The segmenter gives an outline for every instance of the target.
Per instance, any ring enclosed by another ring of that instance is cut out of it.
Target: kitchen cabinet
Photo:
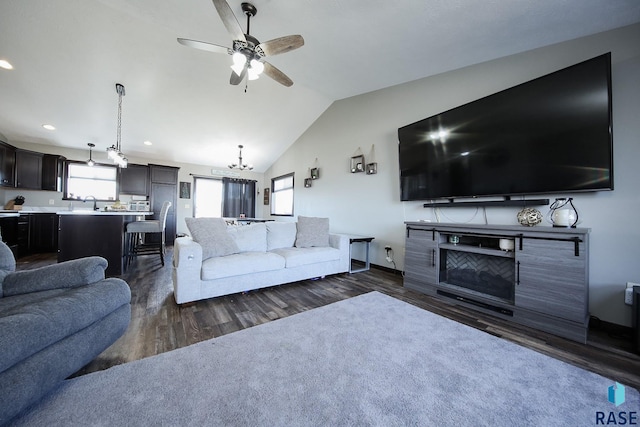
[[[18,188],[33,189],[40,190],[42,187],[42,168],[43,154],[27,150],[16,149],[15,155],[16,159],[15,169],[16,171],[16,179],[15,186]]]
[[[149,165],[150,176],[151,180],[150,185],[150,203],[151,209],[154,213],[153,219],[159,219],[160,212],[164,201],[170,201],[172,204],[167,216],[165,230],[165,241],[167,245],[172,245],[175,239],[177,226],[176,211],[178,184],[178,174],[179,168],[159,165]],[[152,242],[156,243],[159,236],[147,236]]]
[[[38,213],[30,215],[29,224],[30,231],[29,234],[29,253],[39,253],[56,252],[58,248],[58,215],[54,213]]]
[[[62,186],[64,162],[67,159],[58,155],[48,154],[44,154],[42,161],[42,174],[41,189],[48,191],[55,191],[59,192],[62,191]]]
[[[17,246],[18,258],[28,255],[30,252],[30,214],[20,214],[17,220]]]
[[[15,147],[0,141],[0,186],[7,187],[15,187],[15,153],[16,151]]]
[[[119,186],[119,194],[146,196],[149,196],[149,167],[145,165],[130,164],[125,168],[120,168]]]
[[[156,183],[173,184],[177,185],[179,168],[167,166],[150,164],[149,166],[151,175],[150,180],[151,182]]]
[[[0,232],[3,242],[11,249],[16,259],[18,257],[17,234],[17,224],[18,216],[9,216],[5,217],[0,217]]]

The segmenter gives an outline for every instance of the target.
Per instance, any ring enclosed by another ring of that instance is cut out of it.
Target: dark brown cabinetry
[[[40,190],[42,186],[42,168],[43,154],[31,151],[19,149],[16,149],[15,158],[16,156],[16,179],[15,186],[18,188],[33,189]]]
[[[179,168],[159,165],[149,165],[150,176],[151,180],[150,185],[150,203],[151,209],[154,213],[153,219],[159,219],[160,212],[164,201],[170,201],[172,204],[167,216],[165,232],[165,240],[167,245],[172,245],[175,239],[177,226],[176,214],[178,175]]]
[[[586,342],[589,316],[588,307],[589,282],[588,278],[589,230],[545,227],[525,228],[518,226],[502,226],[455,224],[430,224],[418,222],[406,222],[404,286],[461,305],[580,342]]]
[[[40,213],[30,215],[29,224],[30,231],[29,246],[29,251],[32,253],[56,252],[58,248],[58,215],[51,213]]]
[[[120,168],[120,183],[119,194],[146,196],[149,196],[149,167],[145,165],[130,164],[125,168]]]
[[[17,219],[16,243],[17,245],[17,258],[31,254],[38,253],[56,252],[58,248],[58,215],[54,213],[32,213],[26,214],[22,213]]]
[[[42,174],[41,189],[48,191],[55,191],[59,192],[62,191],[62,185],[64,162],[65,158],[59,155],[45,154],[44,153],[42,161]]]
[[[17,227],[18,216],[14,216],[10,217],[0,217],[0,234],[4,243],[11,249],[16,259],[18,256]]]
[[[7,187],[15,187],[15,154],[16,150],[15,147],[9,145],[2,142],[0,142],[0,186]]]

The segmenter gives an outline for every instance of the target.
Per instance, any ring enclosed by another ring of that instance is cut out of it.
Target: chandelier
[[[246,164],[243,163],[242,152],[243,145],[238,145],[239,151],[238,163],[233,163],[228,165],[229,168],[232,169],[236,168],[240,170],[246,170],[244,169],[252,170],[254,166]]]
[[[121,150],[121,125],[122,103],[122,98],[125,94],[125,89],[122,84],[116,83],[116,91],[118,94],[118,106],[117,129],[117,133],[116,144],[111,146],[107,148],[107,153],[109,158],[116,164],[121,168],[126,168],[128,163],[128,159],[124,155]]]

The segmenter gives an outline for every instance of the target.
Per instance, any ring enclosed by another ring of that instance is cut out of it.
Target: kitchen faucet
[[[98,210],[97,203],[97,201],[95,197],[90,195],[84,198],[83,202],[86,202],[89,198],[93,199],[93,210],[96,211]]]

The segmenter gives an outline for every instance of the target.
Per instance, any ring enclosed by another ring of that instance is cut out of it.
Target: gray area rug
[[[324,425],[517,426],[579,426],[596,425],[597,412],[637,411],[640,406],[638,390],[626,387],[626,402],[617,407],[608,401],[608,389],[612,381],[376,292],[372,292],[323,307],[159,355],[69,380],[14,424],[29,426],[233,425],[270,426]]]

